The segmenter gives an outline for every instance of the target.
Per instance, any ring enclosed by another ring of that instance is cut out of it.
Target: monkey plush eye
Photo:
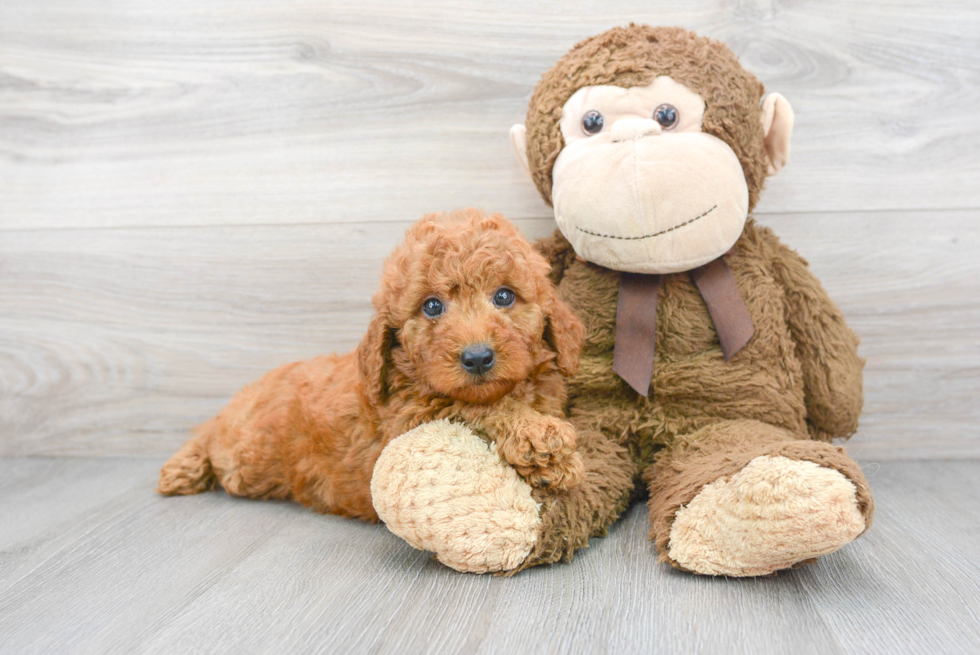
[[[662,104],[656,108],[653,114],[654,120],[664,129],[669,129],[673,127],[677,124],[679,117],[677,109],[673,106],[669,104]]]
[[[431,297],[423,301],[422,310],[425,315],[430,318],[434,318],[442,314],[445,310],[443,303],[438,298]]]
[[[589,110],[584,116],[582,120],[582,125],[584,132],[590,135],[596,134],[602,131],[604,123],[604,119],[601,113],[595,110]]]
[[[497,307],[506,308],[511,306],[514,304],[516,297],[513,291],[505,287],[502,287],[496,291],[493,297],[493,302]]]

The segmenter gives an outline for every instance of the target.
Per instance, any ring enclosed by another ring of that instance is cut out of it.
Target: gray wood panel
[[[0,4],[0,454],[162,455],[175,449],[190,426],[214,413],[237,388],[278,363],[354,346],[362,333],[381,260],[410,221],[427,211],[474,204],[506,212],[534,236],[550,231],[549,212],[514,163],[505,132],[520,117],[539,74],[577,40],[628,21],[685,25],[726,41],[769,86],[791,98],[798,118],[792,165],[770,182],[758,214],[807,256],[864,338],[862,353],[868,358],[866,419],[850,447],[861,456],[878,459],[980,456],[977,277],[980,146],[980,5],[963,0],[796,3],[788,1],[627,2],[609,6],[567,1],[558,15],[548,3],[386,2],[235,1],[86,3],[75,0],[9,0]]]
[[[8,232],[0,242],[0,451],[9,455],[169,455],[185,440],[187,429],[215,413],[237,389],[276,365],[326,352],[351,350],[363,335],[383,256],[400,238],[407,222],[390,224],[85,230]],[[879,459],[979,456],[980,351],[976,347],[976,327],[980,322],[980,281],[975,256],[980,250],[980,221],[976,211],[772,215],[765,221],[805,255],[864,340],[860,351],[867,359],[865,419],[850,447],[859,457]],[[555,224],[544,219],[519,222],[530,238],[550,233]]]
[[[404,220],[424,212],[466,205],[493,206],[519,219],[550,215],[508,150],[507,128],[522,118],[533,85],[544,70],[578,40],[628,21],[684,25],[727,42],[771,89],[783,92],[797,109],[792,165],[773,181],[758,210],[764,212],[980,207],[980,112],[980,5],[970,0],[892,0],[819,2],[707,0],[683,3],[643,0],[605,4],[578,0],[555,5],[514,0],[394,3],[376,0],[351,3],[340,0],[188,0],[93,3],[76,0],[4,0],[0,14],[0,230],[46,227],[317,223]]]
[[[976,522],[980,492],[980,462],[893,462],[865,467],[879,504],[875,522],[867,536],[815,564],[769,578],[740,580],[693,577],[658,563],[646,536],[649,526],[644,507],[638,506],[571,563],[533,569],[509,579],[455,573],[406,545],[380,526],[313,514],[293,504],[232,499],[220,492],[167,500],[152,493],[159,460],[66,460],[0,459],[0,480],[17,481],[0,488],[0,564],[0,652],[153,652],[598,653],[970,653],[980,644],[980,529]]]

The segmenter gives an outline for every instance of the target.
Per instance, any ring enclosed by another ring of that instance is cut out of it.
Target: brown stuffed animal
[[[510,132],[519,157],[546,201],[554,207],[560,233],[540,245],[551,261],[561,295],[586,325],[586,342],[580,368],[569,388],[568,417],[581,433],[626,446],[629,458],[607,445],[600,456],[582,451],[589,474],[578,488],[543,499],[541,526],[534,551],[514,570],[567,557],[615,519],[635,491],[648,492],[652,535],[662,559],[679,568],[702,574],[745,576],[769,574],[833,551],[862,534],[870,525],[874,502],[860,467],[830,439],[854,434],[862,404],[862,361],[857,354],[858,341],[803,259],[749,217],[766,179],[788,161],[793,115],[788,102],[776,93],[763,97],[763,85],[743,69],[727,46],[679,28],[617,27],[577,45],[543,76],[532,97],[526,122]]]

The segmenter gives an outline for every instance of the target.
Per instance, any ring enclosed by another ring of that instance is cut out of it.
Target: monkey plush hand
[[[872,495],[858,465],[830,439],[854,434],[862,402],[862,361],[856,353],[858,340],[803,259],[749,217],[767,177],[788,161],[794,113],[782,95],[768,94],[726,46],[680,28],[620,27],[579,43],[543,76],[532,97],[526,123],[510,131],[519,160],[555,213],[560,233],[540,245],[551,260],[561,295],[587,326],[586,349],[569,394],[569,419],[581,433],[599,432],[627,447],[650,495],[651,534],[664,561],[696,573],[741,576],[767,574],[836,550],[868,529],[873,511]],[[634,491],[630,482],[610,504],[620,504]]]

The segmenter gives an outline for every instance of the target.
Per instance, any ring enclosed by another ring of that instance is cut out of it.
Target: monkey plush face
[[[724,141],[701,130],[705,101],[687,87],[666,76],[659,76],[648,86],[628,88],[604,85],[581,87],[563,106],[560,127],[565,146],[554,163],[552,195],[557,223],[578,254],[589,261],[615,269],[640,273],[670,273],[698,267],[722,255],[734,244],[741,232],[748,212],[748,190],[738,157]]]
[[[555,211],[558,226],[580,257],[615,270],[639,273],[670,273],[694,269],[723,255],[737,240],[768,172],[774,172],[788,159],[792,111],[782,97],[772,93],[760,107],[763,86],[742,68],[727,47],[678,28],[629,27],[612,30],[579,44],[544,77],[535,92],[528,115],[528,128],[518,124],[510,132],[517,155]]]

